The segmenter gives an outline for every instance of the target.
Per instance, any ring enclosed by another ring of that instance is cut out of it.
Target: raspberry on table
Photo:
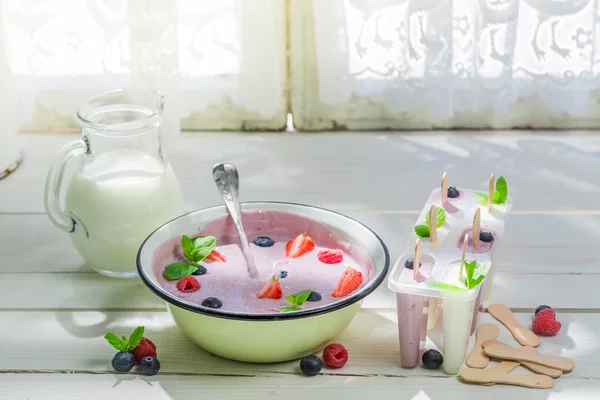
[[[334,343],[329,345],[324,349],[323,354],[323,360],[326,366],[333,368],[340,368],[344,366],[348,360],[348,353],[344,346],[340,344]]]

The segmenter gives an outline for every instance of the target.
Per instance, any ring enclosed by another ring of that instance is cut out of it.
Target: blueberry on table
[[[447,196],[450,198],[455,198],[459,197],[460,194],[457,188],[452,186],[447,188]]]
[[[222,307],[222,303],[218,298],[214,297],[209,297],[204,300],[203,300],[201,304],[202,306],[217,309]]]
[[[545,305],[541,305],[537,307],[535,311],[535,315],[536,315],[541,311],[545,309],[553,309],[549,306]]]
[[[284,270],[280,271],[280,279],[284,279],[287,278],[288,274],[288,272]]]
[[[306,301],[316,302],[321,300],[322,298],[321,294],[315,291],[313,291],[309,296]]]
[[[494,239],[493,235],[489,232],[485,231],[480,231],[479,239],[483,242],[484,242],[488,243],[493,241]]]
[[[199,275],[203,275],[207,273],[207,268],[201,265],[199,265],[197,270],[192,273],[192,275],[199,276]]]
[[[322,361],[318,357],[313,355],[309,355],[304,357],[300,362],[300,367],[303,373],[307,375],[313,376],[318,374],[321,370],[323,365]]]
[[[275,242],[270,238],[265,236],[261,236],[254,239],[253,242],[256,246],[263,247],[269,247],[273,246]]]
[[[405,268],[407,268],[411,270],[413,270],[414,266],[414,258],[410,257],[412,258],[408,258],[405,263]],[[419,267],[423,264],[419,263]]]
[[[437,369],[442,365],[443,361],[443,357],[440,352],[436,350],[432,349],[425,351],[422,357],[422,361],[424,365],[427,369]]]
[[[126,372],[132,369],[135,364],[135,356],[130,352],[126,352],[123,351],[116,353],[111,362],[112,366],[116,371],[121,372]]]
[[[140,373],[146,375],[153,375],[157,374],[160,369],[160,362],[154,356],[148,356],[141,359],[139,370]]]

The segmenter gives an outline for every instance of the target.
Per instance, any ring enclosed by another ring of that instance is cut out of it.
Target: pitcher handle
[[[44,205],[49,218],[57,227],[66,232],[74,232],[76,223],[73,219],[65,214],[60,205],[60,197],[63,178],[67,164],[72,160],[85,154],[88,148],[86,143],[82,140],[76,140],[68,143],[62,147],[56,156],[48,172],[45,186]]]

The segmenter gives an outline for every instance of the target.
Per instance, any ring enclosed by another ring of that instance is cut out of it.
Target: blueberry
[[[288,274],[288,272],[284,270],[280,271],[280,278],[283,279],[287,278]]]
[[[318,374],[321,370],[323,365],[322,361],[318,357],[313,355],[309,355],[304,357],[300,362],[300,368],[304,374],[313,376]]]
[[[315,291],[313,291],[307,299],[307,301],[316,302],[321,300],[322,298],[321,294]]]
[[[545,309],[553,309],[549,306],[545,305],[541,305],[537,307],[535,311],[535,315],[536,315],[541,311]]]
[[[256,246],[263,247],[269,247],[273,246],[275,242],[270,238],[268,237],[262,236],[254,239],[253,242]]]
[[[432,349],[425,351],[422,357],[422,361],[424,365],[427,369],[437,369],[442,365],[443,361],[443,357],[440,352],[436,350]]]
[[[484,231],[480,231],[479,239],[483,242],[484,242],[488,243],[493,241],[494,239],[493,235],[489,232]]]
[[[452,187],[448,187],[447,192],[447,196],[450,198],[455,198],[459,197],[460,194],[456,187],[450,186]]]
[[[414,258],[408,258],[405,263],[405,268],[411,269],[411,271],[414,267]],[[419,267],[423,264],[419,263]]]
[[[142,358],[139,368],[139,372],[144,375],[153,375],[157,374],[160,369],[160,362],[155,357],[151,356],[146,357]]]
[[[192,275],[199,276],[199,275],[203,275],[207,273],[207,268],[201,265],[199,265],[197,270],[192,273]]]
[[[212,297],[207,297],[201,304],[202,306],[212,308],[217,309],[222,307],[222,303],[218,298]]]
[[[126,372],[130,370],[135,364],[135,359],[134,355],[130,352],[123,352],[123,351],[115,354],[112,360],[112,366],[116,371],[121,372]]]

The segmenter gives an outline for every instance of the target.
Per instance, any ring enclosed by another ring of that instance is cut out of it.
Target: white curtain
[[[2,39],[16,111],[14,124],[23,132],[78,130],[75,109],[87,97],[112,89],[144,83],[165,93],[165,110],[168,135],[175,135],[180,127],[185,130],[277,129],[285,127],[287,112],[286,104],[285,1],[277,0],[0,0],[3,16],[0,22]]]
[[[499,128],[526,127],[557,128],[600,127],[600,29],[600,6],[596,0],[314,0],[310,2],[291,0],[303,21],[293,21],[293,48],[303,51],[304,59],[312,68],[296,69],[295,83],[306,90],[304,97],[292,96],[296,124],[311,129],[348,128],[352,129],[395,128],[421,129],[463,127],[482,128],[490,127]]]

